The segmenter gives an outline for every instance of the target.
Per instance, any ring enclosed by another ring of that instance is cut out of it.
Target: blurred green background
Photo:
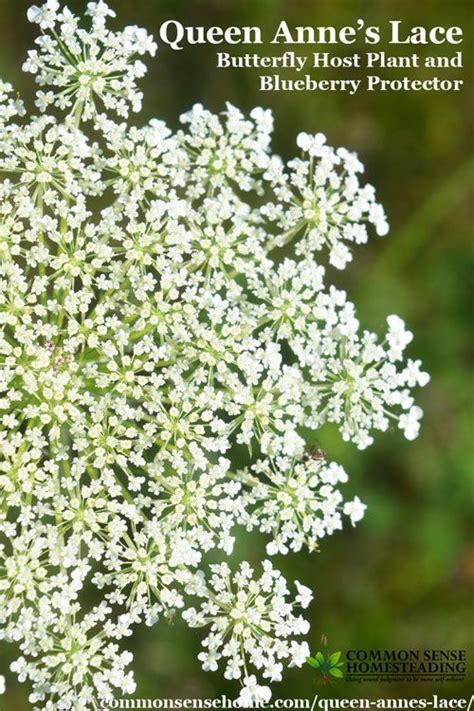
[[[387,239],[373,238],[368,246],[356,249],[354,263],[344,272],[329,275],[355,300],[363,326],[383,330],[387,313],[397,312],[417,334],[409,355],[421,358],[433,381],[418,397],[426,413],[420,438],[409,444],[398,431],[380,436],[373,447],[363,453],[342,442],[330,428],[321,434],[321,442],[330,457],[343,463],[352,477],[348,488],[369,505],[364,522],[324,541],[320,553],[297,555],[275,561],[285,572],[311,586],[317,595],[308,615],[312,623],[310,646],[317,651],[322,633],[328,636],[330,650],[411,648],[468,649],[468,676],[465,684],[381,684],[337,682],[321,690],[313,669],[289,670],[283,683],[274,685],[274,697],[309,696],[318,693],[331,696],[420,696],[434,692],[444,696],[460,696],[472,688],[474,662],[472,592],[474,570],[472,466],[474,462],[469,370],[472,357],[469,338],[472,303],[469,293],[472,270],[472,63],[472,3],[468,0],[383,0],[117,0],[108,3],[118,12],[117,25],[138,24],[157,34],[161,21],[174,18],[186,25],[260,25],[267,38],[283,18],[291,25],[346,25],[364,17],[367,23],[384,26],[391,19],[401,19],[408,25],[459,25],[465,30],[464,69],[438,71],[443,77],[464,78],[465,88],[460,92],[364,93],[258,93],[257,70],[216,70],[214,46],[188,47],[177,53],[162,44],[144,83],[146,97],[143,122],[155,115],[177,127],[179,114],[197,101],[218,112],[227,100],[246,110],[256,105],[273,108],[276,121],[274,150],[286,158],[294,154],[294,138],[299,131],[325,132],[331,145],[343,145],[358,152],[388,214],[392,231]],[[179,622],[139,632],[133,642],[139,697],[212,697],[224,692],[231,696],[237,688],[216,674],[202,672],[196,660],[200,636]],[[21,63],[36,34],[24,18],[29,3],[22,0],[0,0],[0,74],[32,102],[32,76],[20,74]],[[26,688],[17,683],[8,669],[14,650],[3,647],[0,651],[0,670],[7,678],[8,690],[1,707],[12,711],[28,709]],[[234,557],[258,562],[263,552],[263,540],[242,533]],[[427,69],[377,70],[383,77],[425,77]],[[411,48],[395,49],[381,43],[377,49],[410,54]],[[326,72],[325,77],[351,77],[357,73]],[[346,55],[365,48],[356,45],[348,49],[332,50]],[[79,11],[87,2],[73,2],[68,7]],[[272,53],[272,45],[261,45],[259,53]],[[422,55],[435,53],[426,48],[414,48]],[[234,53],[245,53],[246,47],[233,47]]]

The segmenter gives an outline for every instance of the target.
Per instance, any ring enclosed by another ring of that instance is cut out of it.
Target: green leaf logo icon
[[[319,650],[316,654],[307,658],[308,665],[317,671],[323,681],[330,681],[334,679],[342,679],[344,675],[341,667],[343,667],[343,662],[339,661],[341,657],[341,652],[339,651],[332,653],[324,653]]]

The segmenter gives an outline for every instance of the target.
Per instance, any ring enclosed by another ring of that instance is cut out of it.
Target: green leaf
[[[330,666],[336,666],[336,665],[339,660],[341,656],[341,652],[339,651],[334,653],[329,656],[329,662]]]
[[[325,658],[323,654],[319,651],[315,656],[316,660],[319,661],[320,664],[322,664],[325,662]]]
[[[319,661],[316,659],[312,657],[308,657],[307,660],[306,660],[309,665],[314,668],[319,669],[321,665]]]
[[[335,667],[329,669],[329,674],[336,678],[343,678],[343,672],[339,669]]]

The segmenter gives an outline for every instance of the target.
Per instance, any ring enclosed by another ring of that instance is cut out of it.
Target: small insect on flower
[[[304,451],[304,459],[318,461],[318,462],[326,460],[326,452],[317,445],[313,444],[306,444]]]

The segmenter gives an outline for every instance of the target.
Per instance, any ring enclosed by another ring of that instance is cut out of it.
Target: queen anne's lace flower
[[[248,487],[244,496],[245,506],[243,519],[249,529],[257,527],[263,532],[271,535],[271,541],[267,545],[267,554],[287,553],[289,548],[294,551],[299,551],[305,544],[311,551],[318,547],[318,539],[331,534],[336,530],[342,528],[342,513],[350,516],[353,522],[359,520],[363,516],[356,517],[358,499],[350,503],[343,504],[342,496],[335,486],[348,480],[348,476],[342,467],[334,463],[328,464],[324,459],[308,457],[300,461],[290,460],[282,457],[275,460],[262,460],[240,474]]]
[[[237,525],[266,535],[268,555],[316,547],[322,537],[362,518],[365,508],[358,497],[345,503],[338,487],[348,479],[344,470],[307,446],[306,436],[328,421],[337,424],[344,438],[363,448],[394,422],[410,440],[417,435],[422,410],[413,403],[412,389],[429,381],[418,360],[404,361],[404,350],[413,338],[400,318],[390,314],[385,340],[360,328],[355,308],[342,291],[325,284],[324,254],[340,269],[352,258],[348,247],[368,240],[368,225],[385,235],[388,225],[371,187],[360,184],[361,164],[353,154],[328,147],[322,134],[298,136],[303,157],[286,165],[271,153],[272,114],[258,107],[247,117],[230,104],[217,116],[198,105],[182,117],[180,130],[173,132],[157,119],[140,128],[114,120],[141,106],[136,81],[145,70],[139,57],[157,50],[152,38],[136,26],[115,33],[106,27],[112,12],[103,1],[87,3],[88,30],[57,0],[49,0],[27,14],[43,31],[24,68],[37,76],[39,116],[28,117],[8,84],[0,83],[0,421],[0,636],[22,650],[11,670],[34,687],[30,699],[35,708],[94,709],[135,688],[123,642],[137,624],[182,615],[191,626],[208,629],[199,658],[207,671],[222,667],[227,678],[239,680],[243,705],[270,699],[269,683],[280,679],[286,665],[303,665],[309,650],[300,638],[309,628],[296,609],[309,606],[313,592],[299,581],[294,592],[268,560],[257,578],[246,562],[232,572],[225,562],[207,567],[206,553],[217,549],[222,557],[232,551]],[[274,261],[273,250],[294,240],[297,257]],[[92,584],[100,602],[90,610],[82,591]]]
[[[300,235],[297,251],[301,255],[321,250],[325,245],[329,250],[329,262],[337,268],[342,270],[353,257],[346,242],[360,244],[368,241],[367,223],[374,225],[378,235],[387,235],[388,226],[383,209],[375,200],[375,191],[371,185],[361,186],[358,176],[365,169],[356,156],[342,147],[336,150],[326,145],[325,135],[319,133],[312,137],[304,133],[298,136],[297,142],[304,154],[302,159],[295,159],[289,163],[290,172],[287,176],[279,171],[275,174],[269,173],[267,177],[275,186],[275,193],[279,203],[270,202],[265,208],[266,213],[281,231],[274,240],[275,245],[280,246]]]
[[[204,669],[218,669],[221,660],[225,667],[224,676],[229,679],[244,679],[243,700],[249,692],[249,687],[266,694],[261,688],[255,686],[255,676],[249,676],[249,666],[258,669],[263,678],[273,681],[280,680],[284,662],[290,666],[301,666],[310,652],[307,643],[287,640],[308,632],[309,624],[301,616],[293,614],[297,603],[291,603],[286,599],[289,593],[286,582],[280,572],[274,569],[269,561],[263,561],[263,574],[255,580],[253,569],[246,563],[242,563],[233,578],[227,563],[210,565],[212,575],[207,586],[201,575],[197,574],[188,589],[205,599],[198,611],[191,606],[182,615],[191,627],[209,627],[209,635],[202,643],[205,650],[199,656]],[[300,590],[299,604],[307,608],[312,596]]]
[[[144,75],[146,67],[136,56],[156,53],[157,46],[144,30],[136,27],[128,27],[120,33],[112,32],[105,27],[105,19],[116,14],[102,1],[88,3],[87,13],[91,18],[91,27],[89,31],[80,28],[78,19],[65,7],[62,11],[57,0],[49,0],[40,8],[33,5],[28,12],[28,19],[40,26],[41,30],[52,32],[41,36],[36,40],[39,50],[30,50],[23,69],[34,74],[39,85],[50,90],[38,92],[37,105],[43,111],[52,105],[71,110],[73,116],[80,116],[83,120],[94,117],[97,101],[107,109],[126,117],[130,107],[135,111],[140,111],[143,94],[136,89],[136,80]]]

